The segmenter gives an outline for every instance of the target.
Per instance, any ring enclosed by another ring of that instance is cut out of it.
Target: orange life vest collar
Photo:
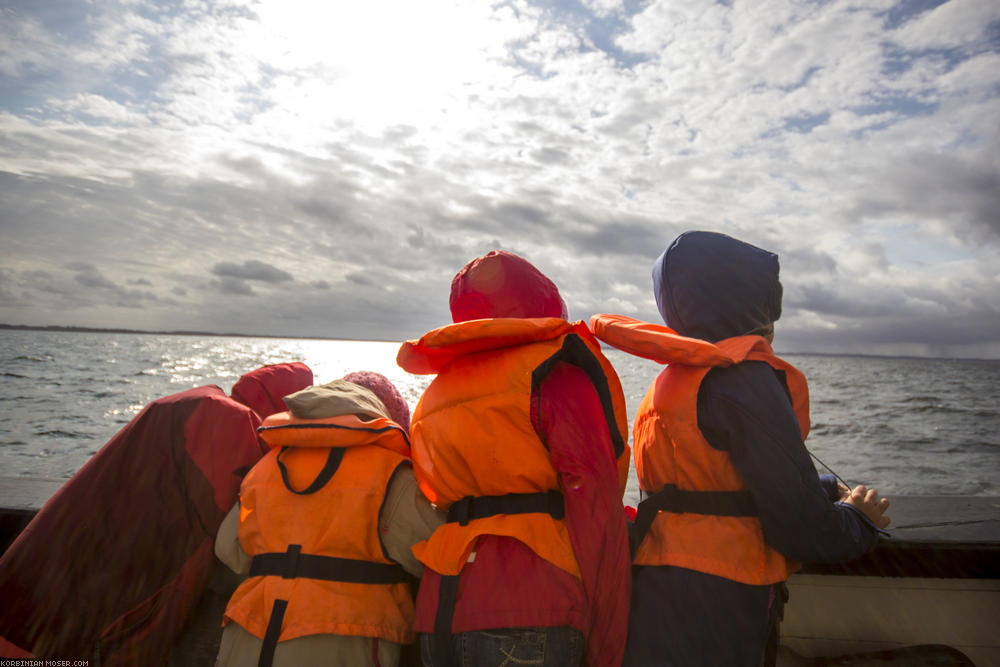
[[[397,355],[397,364],[409,372],[416,374],[436,374],[457,358],[472,353],[554,339],[570,333],[575,333],[597,344],[590,331],[581,321],[571,322],[557,318],[495,318],[462,322],[434,329],[417,340],[404,342]]]
[[[704,340],[682,336],[669,327],[646,322],[625,316],[610,314],[597,314],[590,319],[590,328],[597,338],[617,348],[635,355],[661,363],[678,363],[697,366],[728,366],[743,360],[753,353],[773,354],[770,344],[761,336],[743,336],[726,339],[714,344]]]
[[[775,356],[770,343],[764,337],[753,335],[738,336],[712,343],[704,340],[682,336],[666,326],[645,322],[626,316],[611,314],[597,314],[590,319],[590,328],[598,339],[628,353],[663,364],[679,364],[698,367],[725,367],[745,361],[763,361],[788,372],[786,378],[803,439],[807,438],[810,428],[808,390],[804,376],[790,365]]]
[[[334,447],[338,448],[375,445],[409,457],[410,449],[408,434],[400,425],[386,418],[363,420],[354,414],[350,414],[318,419],[297,418],[287,411],[269,416],[258,429],[259,436],[271,447]]]

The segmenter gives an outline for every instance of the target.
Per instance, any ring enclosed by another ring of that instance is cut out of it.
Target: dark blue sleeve
[[[839,489],[835,475],[827,473],[825,474],[820,474],[819,479],[821,486],[825,491],[830,501],[835,502],[839,500]]]
[[[764,362],[745,362],[730,367],[712,369],[704,380],[698,394],[698,424],[707,441],[717,449],[728,451],[734,466],[743,477],[756,503],[766,542],[784,556],[795,561],[821,563],[843,562],[860,556],[875,545],[878,536],[872,526],[850,507],[831,501],[829,485],[822,483],[804,445],[796,417],[783,382],[772,368]]]

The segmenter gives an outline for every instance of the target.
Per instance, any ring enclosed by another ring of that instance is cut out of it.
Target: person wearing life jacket
[[[887,500],[861,485],[850,491],[831,476],[820,478],[803,443],[809,429],[808,392],[804,375],[772,353],[773,323],[780,316],[782,291],[777,255],[719,233],[697,232],[682,233],[656,261],[653,271],[654,296],[666,327],[615,315],[596,315],[590,325],[598,339],[633,354],[667,364],[638,408],[633,429],[636,470],[641,490],[648,496],[639,505],[635,526],[637,544],[626,665],[744,665],[773,664],[776,624],[785,591],[784,582],[800,561],[838,563],[861,556],[877,543],[877,531],[888,525]]]
[[[493,251],[466,264],[451,283],[450,307],[454,323],[402,344],[396,362],[411,373],[436,375],[416,406],[411,432],[414,467],[421,489],[432,503],[448,512],[447,522],[412,550],[426,568],[417,597],[416,623],[424,665],[615,665],[621,662],[626,636],[630,581],[626,523],[621,501],[629,465],[624,396],[616,374],[583,322],[566,322],[566,307],[554,283],[527,261],[506,251]]]
[[[153,400],[103,445],[44,505],[0,560],[0,656],[58,661],[71,656],[109,667],[173,664],[218,641],[218,632],[204,631],[200,619],[219,615],[229,596],[213,574],[215,563],[212,546],[223,518],[236,500],[241,479],[263,454],[256,432],[261,420],[258,407],[230,397],[218,386],[206,384]],[[303,363],[265,367],[242,376],[261,390],[290,392],[312,385],[312,373]]]
[[[216,556],[236,572],[250,575],[233,593],[225,612],[217,666],[266,665],[399,666],[405,645],[414,643],[412,582],[423,570],[409,548],[428,536],[444,519],[419,492],[409,459],[409,408],[390,381],[378,373],[358,372],[327,384],[311,387],[283,397],[288,410],[270,415],[260,427],[260,436],[272,448],[242,481],[240,500],[223,522],[216,540]]]

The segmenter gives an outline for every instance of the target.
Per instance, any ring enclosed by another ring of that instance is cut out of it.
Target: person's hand
[[[890,519],[885,513],[890,504],[887,498],[879,498],[876,489],[868,489],[862,484],[853,489],[843,501],[854,506],[868,516],[877,528],[884,529],[890,524]]]
[[[838,496],[838,500],[842,502],[846,502],[851,493],[851,489],[843,483],[839,481],[837,482]]]

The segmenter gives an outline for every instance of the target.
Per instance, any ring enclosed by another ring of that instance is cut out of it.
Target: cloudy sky
[[[719,230],[780,253],[786,304],[776,340],[777,349],[1000,357],[1000,4],[994,0],[729,0],[575,0],[314,2],[310,0],[0,0],[0,322],[401,340],[446,323],[449,279],[468,260],[496,247],[520,253],[557,281],[575,319],[609,311],[659,321],[651,293],[650,264],[676,235],[690,229]]]

